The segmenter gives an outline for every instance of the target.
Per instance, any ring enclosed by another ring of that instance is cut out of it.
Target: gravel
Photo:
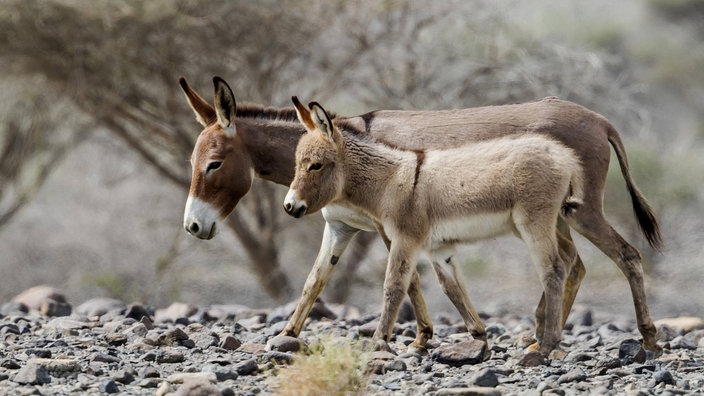
[[[351,339],[366,338],[379,315],[355,316],[356,309],[320,306],[322,314],[310,319],[299,339],[284,337],[266,345],[283,327],[291,305],[264,310],[235,305],[229,306],[195,307],[179,303],[161,310],[138,304],[127,304],[113,299],[97,298],[85,302],[73,309],[56,290],[40,289],[46,298],[60,303],[61,309],[52,311],[46,308],[55,305],[35,296],[25,304],[20,297],[3,304],[0,313],[0,394],[27,395],[100,394],[159,395],[264,395],[273,393],[272,380],[277,368],[291,364],[297,352],[318,341],[322,334]],[[397,323],[391,345],[395,353],[381,351],[368,354],[370,379],[363,394],[386,395],[673,395],[699,394],[704,385],[704,321],[700,318],[674,318],[657,321],[659,340],[665,354],[656,359],[643,362],[639,357],[639,335],[633,321],[585,310],[573,314],[563,334],[562,351],[546,364],[528,368],[517,364],[532,341],[532,318],[519,316],[485,317],[490,340],[487,348],[462,332],[462,325],[439,317],[435,319],[435,336],[429,343],[429,353],[423,355],[405,351],[415,335],[415,322]],[[335,312],[352,312],[347,316],[336,317]]]

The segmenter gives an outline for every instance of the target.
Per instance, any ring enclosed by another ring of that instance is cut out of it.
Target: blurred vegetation
[[[104,130],[156,174],[185,193],[191,175],[187,160],[199,129],[178,88],[177,77],[184,76],[207,98],[212,75],[221,75],[232,85],[237,99],[287,107],[292,94],[321,101],[345,116],[380,108],[427,109],[452,108],[530,101],[553,95],[582,104],[610,118],[624,138],[635,179],[659,213],[665,227],[666,242],[678,247],[696,242],[704,227],[689,214],[701,212],[703,194],[701,149],[704,132],[704,34],[704,0],[689,0],[610,3],[566,1],[559,4],[454,0],[441,2],[400,0],[390,1],[243,1],[167,0],[133,1],[88,0],[4,1],[0,9],[0,96],[0,227],[7,225],[32,199],[60,160],[83,141]],[[228,226],[249,260],[247,267],[270,297],[279,302],[296,296],[301,285],[291,285],[291,273],[307,271],[311,263],[297,257],[281,259],[286,243],[299,243],[299,249],[317,250],[316,232],[285,233],[295,227],[319,227],[321,222],[291,223],[280,209],[282,188],[259,181],[228,220]],[[645,247],[635,225],[620,172],[609,173],[605,210],[631,240]],[[186,248],[175,240],[172,244],[156,247],[160,252],[153,269],[160,283]],[[338,283],[336,300],[345,300],[358,263],[369,251],[372,237],[365,236],[354,249],[354,262]],[[476,256],[465,262],[466,270],[483,272],[485,260]],[[132,289],[119,289],[107,274],[101,283],[114,294],[130,294]],[[184,202],[174,199],[171,204],[181,206]],[[655,264],[660,258],[647,253]]]
[[[329,335],[324,336],[310,347],[308,351],[296,354],[293,364],[284,366],[275,371],[269,381],[276,395],[285,396],[350,395],[362,395],[369,380],[367,365],[368,355],[371,350],[371,345],[344,338],[336,338]]]

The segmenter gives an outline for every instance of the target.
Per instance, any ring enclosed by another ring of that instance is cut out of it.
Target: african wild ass
[[[627,167],[624,148],[616,131],[603,117],[576,104],[551,98],[523,104],[440,111],[376,111],[352,118],[339,118],[364,130],[370,135],[406,148],[449,148],[469,142],[488,140],[504,136],[531,133],[550,136],[574,150],[584,166],[585,194],[581,212],[602,213],[603,193],[610,156],[610,143],[614,148],[630,193],[639,224],[652,246],[658,246],[660,240],[658,227],[652,212],[632,181]],[[254,176],[283,185],[290,185],[294,172],[294,154],[297,142],[305,130],[298,120],[294,108],[277,109],[248,104],[235,106],[234,95],[223,79],[214,77],[216,109],[195,92],[182,77],[180,85],[199,123],[206,128],[199,135],[191,157],[192,181],[184,217],[186,231],[199,238],[208,239],[214,236],[218,218],[227,216],[249,189]],[[360,230],[376,230],[373,222],[360,211],[339,207],[334,211],[322,210],[326,223],[320,251],[306,282],[300,301],[282,334],[298,336],[315,301],[327,282],[337,261],[351,239]],[[485,334],[467,296],[453,256],[447,256],[444,261],[432,263],[444,290],[469,326],[475,318],[480,327],[472,331],[476,337],[483,338]],[[585,271],[571,238],[569,227],[559,219],[557,233],[562,259],[574,262],[566,283],[563,305],[563,324],[570,310]],[[638,317],[648,318],[642,276],[630,276],[640,272],[638,252],[631,248],[629,256],[635,260],[619,266],[629,280]],[[432,335],[432,327],[419,290],[418,279],[414,276],[409,296],[419,319],[419,330],[415,345],[420,346]],[[544,297],[536,310],[539,328],[544,310]]]
[[[563,288],[570,264],[560,257],[555,227],[559,216],[593,242],[602,242],[576,214],[580,213],[584,194],[582,165],[573,150],[547,137],[538,135],[510,136],[442,150],[407,150],[371,137],[345,121],[334,123],[322,107],[312,102],[307,110],[294,96],[293,101],[300,121],[308,131],[297,145],[295,176],[284,202],[284,209],[292,216],[297,217],[316,212],[331,204],[356,207],[378,222],[391,241],[386,271],[382,312],[374,338],[385,344],[389,341],[398,312],[420,254],[426,253],[441,259],[447,249],[453,250],[455,245],[484,239],[511,232],[523,240],[539,273],[545,299],[544,324],[536,333],[540,354],[546,358],[561,340]],[[656,352],[655,335],[645,332],[644,345],[646,350]],[[590,223],[607,223],[603,216],[591,213]],[[648,315],[645,328],[654,327]],[[616,241],[611,241],[613,250],[619,248]]]

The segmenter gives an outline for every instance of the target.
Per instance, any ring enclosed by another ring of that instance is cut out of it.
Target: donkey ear
[[[299,121],[304,125],[307,131],[311,131],[315,130],[316,126],[312,118],[311,113],[299,100],[297,96],[293,96],[292,99]]]
[[[215,92],[214,99],[216,116],[218,124],[225,132],[228,137],[234,137],[236,133],[235,125],[236,103],[233,92],[227,83],[221,78],[216,75],[213,79]]]
[[[311,102],[309,105],[312,114],[312,118],[317,128],[332,141],[333,140],[334,132],[332,122],[328,114],[325,110],[319,103],[315,102]]]
[[[189,86],[184,77],[180,77],[179,83],[189,105],[196,115],[196,119],[204,128],[216,120],[216,114],[214,108],[209,104]]]

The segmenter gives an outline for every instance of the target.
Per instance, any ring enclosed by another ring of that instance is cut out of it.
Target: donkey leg
[[[426,351],[426,345],[428,340],[432,338],[433,334],[433,325],[425,303],[420,285],[420,276],[416,268],[414,269],[410,284],[407,291],[408,296],[413,308],[416,319],[417,327],[416,337],[414,341],[409,347],[410,350]],[[391,248],[391,241],[384,231],[383,226],[379,223],[374,224],[378,232],[385,244],[389,252]]]
[[[526,245],[540,277],[545,297],[545,310],[544,327],[541,333],[535,333],[538,340],[540,354],[546,359],[551,351],[558,347],[561,339],[562,325],[562,310],[564,286],[566,274],[566,267],[560,256],[556,234],[555,220],[550,220],[557,218],[557,213],[553,216],[549,213],[538,210],[527,210],[523,211],[515,211],[513,215],[515,225],[519,235]],[[531,216],[526,215],[531,212]]]
[[[409,287],[415,271],[417,253],[411,249],[407,248],[399,248],[398,245],[404,245],[403,242],[394,241],[390,250],[384,282],[383,305],[380,320],[374,335],[374,339],[380,342],[380,347],[388,349],[388,342],[390,341],[394,327],[402,301]]]
[[[648,358],[656,357],[662,354],[662,348],[656,344],[656,328],[651,318],[648,307],[644,283],[644,277],[640,253],[609,225],[604,217],[591,215],[588,219],[579,219],[573,227],[587,238],[616,263],[618,267],[628,280],[634,304],[638,328],[643,338],[643,347]]]
[[[292,315],[280,335],[284,335],[298,337],[309,314],[315,301],[323,290],[331,275],[333,269],[339,258],[349,243],[352,238],[359,230],[338,221],[332,221],[325,224],[322,243],[316,260],[305,282],[301,297]]]
[[[577,251],[571,236],[569,226],[561,219],[559,219],[557,225],[558,226],[557,237],[560,256],[568,269],[568,275],[565,283],[562,307],[562,327],[564,328],[568,317],[570,313],[578,291],[586,272],[584,265]],[[543,291],[538,307],[536,310],[536,334],[543,334],[545,318],[545,295]],[[537,351],[539,348],[538,342],[528,347],[528,351]]]
[[[420,277],[418,271],[414,270],[412,274],[412,278],[409,286],[407,292],[413,308],[417,324],[416,339],[409,345],[409,350],[413,350],[425,353],[427,341],[433,337],[433,327],[420,287]]]
[[[448,297],[460,314],[467,329],[473,338],[487,342],[487,336],[485,327],[481,319],[477,313],[467,293],[462,275],[459,273],[454,256],[451,256],[444,260],[444,265],[436,260],[432,262],[433,266],[443,291]]]

